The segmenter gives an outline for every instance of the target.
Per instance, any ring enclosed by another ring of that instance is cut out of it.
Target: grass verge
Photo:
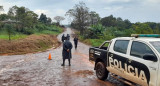
[[[81,41],[86,44],[89,45],[94,46],[92,47],[97,47],[101,45],[104,41],[105,41],[107,40],[99,39],[82,39],[80,36],[80,41]]]
[[[16,34],[11,36],[11,40],[20,39],[26,38],[28,35],[22,34]],[[0,39],[2,39],[9,40],[9,39],[8,35],[4,34],[2,35],[0,35]]]
[[[63,32],[63,29],[59,27],[54,26],[49,28],[48,28],[45,30],[32,32],[35,34],[29,35],[28,35],[16,33],[13,35],[11,35],[11,41],[7,40],[9,39],[7,34],[4,30],[3,33],[1,30],[0,35],[0,55],[4,55],[8,54],[6,55],[21,54],[32,53],[40,51],[44,51],[48,49],[53,47],[55,48],[59,46],[60,44],[57,39],[57,35]]]
[[[76,35],[78,35],[79,40],[84,43],[88,45],[90,45],[94,47],[98,47],[99,46],[105,41],[107,40],[101,39],[84,39],[83,36],[81,36],[79,32],[75,30],[74,31]]]
[[[0,55],[7,54],[20,54],[31,53],[39,51],[43,51],[49,48],[54,47],[55,47],[55,48],[59,46],[61,44],[58,41],[56,36],[54,35],[31,35],[23,39],[9,41],[7,40],[0,40]]]

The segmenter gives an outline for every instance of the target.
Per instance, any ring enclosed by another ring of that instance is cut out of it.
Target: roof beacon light
[[[136,37],[134,38],[143,37],[156,37],[156,38],[160,37],[160,34],[131,34],[131,37]]]

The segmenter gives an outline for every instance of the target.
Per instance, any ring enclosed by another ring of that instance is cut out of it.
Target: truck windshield
[[[160,53],[160,41],[153,41],[151,42],[150,42],[159,53]]]

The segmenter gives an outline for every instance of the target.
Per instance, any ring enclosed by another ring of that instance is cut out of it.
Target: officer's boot
[[[65,66],[65,59],[63,59],[63,64],[61,64],[61,66]]]
[[[70,61],[70,59],[68,59],[69,63],[69,66],[71,66]]]

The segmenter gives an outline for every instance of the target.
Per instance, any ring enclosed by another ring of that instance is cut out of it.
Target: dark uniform
[[[61,39],[62,42],[64,42],[65,38],[64,33]]]
[[[70,40],[70,36],[71,35],[67,34],[67,39]]]
[[[70,60],[72,57],[71,51],[72,47],[72,43],[68,40],[64,40],[66,41],[63,43],[63,49],[62,54],[63,58],[63,62],[62,66],[66,65],[65,64],[65,59],[68,59],[69,63],[69,67],[71,64],[70,65]]]
[[[73,41],[74,41],[75,49],[77,49],[78,42],[78,38],[76,36]]]

